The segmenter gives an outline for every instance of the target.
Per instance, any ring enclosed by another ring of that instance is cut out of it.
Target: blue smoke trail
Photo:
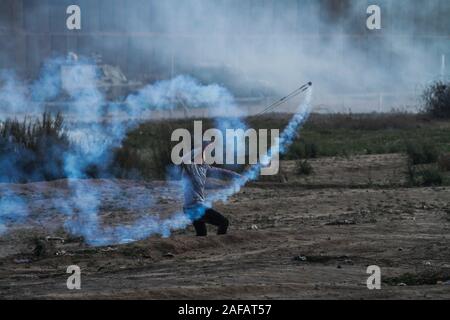
[[[68,135],[75,147],[69,150],[64,150],[64,167],[69,193],[54,201],[54,205],[66,218],[64,226],[70,233],[83,236],[87,244],[100,245],[133,241],[154,234],[169,235],[172,230],[186,227],[191,222],[181,213],[176,213],[165,220],[155,215],[139,219],[129,226],[103,227],[99,217],[100,195],[97,186],[93,183],[81,184],[79,179],[86,178],[85,169],[90,163],[101,167],[110,162],[113,148],[119,147],[128,130],[138,124],[143,112],[173,109],[181,103],[191,108],[205,107],[211,110],[213,114],[238,114],[239,110],[234,101],[234,97],[224,88],[218,85],[203,85],[190,76],[178,76],[170,80],[160,81],[142,88],[136,93],[126,97],[124,110],[131,121],[125,122],[114,118],[105,123],[102,112],[103,106],[116,107],[123,104],[107,101],[97,85],[99,79],[100,71],[93,61],[82,57],[76,60],[57,57],[45,62],[37,80],[28,85],[21,82],[12,71],[0,73],[0,112],[5,115],[36,115],[44,111],[47,102],[57,101],[63,95],[63,102],[70,106],[69,114],[73,123],[68,129]],[[22,222],[29,211],[24,200],[9,191],[0,195],[0,232],[5,233],[9,225]],[[9,165],[14,172],[14,159],[1,157],[0,164]],[[152,207],[152,203],[147,203],[147,207]]]
[[[177,212],[170,217],[165,219],[161,219],[157,216],[146,217],[139,219],[131,225],[126,226],[110,227],[103,229],[98,228],[98,220],[90,221],[90,228],[86,229],[83,223],[78,230],[72,225],[69,226],[69,230],[74,233],[83,235],[87,242],[92,245],[105,245],[115,243],[127,243],[147,238],[152,235],[158,234],[164,237],[169,237],[172,231],[186,228],[191,222],[190,218],[181,212]],[[312,89],[308,89],[304,102],[299,106],[299,110],[293,117],[280,135],[279,143],[271,147],[265,158],[261,162],[266,164],[271,160],[272,154],[278,151],[282,154],[286,152],[296,137],[298,132],[309,116],[311,109],[311,103]],[[238,192],[247,182],[257,179],[261,168],[264,165],[260,163],[253,166],[243,174],[243,178],[237,181],[229,188],[223,189],[209,196],[207,200],[210,204],[216,201],[227,201],[230,197]],[[84,196],[79,199],[82,201]],[[93,200],[95,203],[96,196]],[[86,219],[90,219],[89,215]]]
[[[287,152],[290,146],[296,138],[299,131],[310,115],[311,109],[312,87],[310,87],[306,92],[306,97],[300,105],[296,113],[282,132],[277,143],[271,147],[267,153],[259,163],[251,166],[249,169],[242,174],[242,178],[237,180],[229,187],[214,193],[207,198],[209,204],[218,201],[226,202],[230,197],[240,191],[243,186],[250,181],[258,179],[262,167],[270,163],[273,154],[279,151],[279,154],[283,154]]]
[[[27,88],[25,84],[22,84],[13,72],[9,70],[4,70],[0,72],[0,83],[1,87],[0,94],[1,113],[16,113],[29,107],[28,102],[26,98]]]
[[[114,118],[105,124],[103,120],[102,106],[116,106],[115,102],[107,101],[102,92],[98,88],[99,70],[92,62],[84,58],[74,61],[61,58],[54,58],[45,63],[39,78],[29,86],[22,83],[11,73],[0,73],[0,103],[2,110],[10,113],[31,112],[42,112],[46,102],[56,98],[65,92],[72,107],[71,114],[75,123],[69,130],[68,134],[77,147],[65,153],[64,167],[70,192],[54,201],[54,206],[66,217],[64,226],[68,232],[83,237],[88,244],[96,246],[136,241],[157,234],[167,237],[175,230],[186,228],[192,221],[182,212],[176,212],[166,219],[154,214],[141,218],[130,224],[111,227],[101,225],[99,214],[101,202],[100,192],[95,184],[86,180],[81,184],[79,179],[87,178],[83,170],[89,163],[101,166],[110,161],[111,149],[119,147],[128,130],[137,124],[143,112],[173,109],[179,104],[194,108],[204,107],[210,109],[210,115],[214,117],[218,128],[224,131],[228,128],[247,128],[239,118],[242,114],[229,91],[218,85],[203,85],[190,76],[180,76],[148,85],[125,99],[127,117],[136,120],[125,123]],[[0,194],[0,234],[7,231],[7,225],[24,221],[28,212],[26,204],[20,197],[10,192]],[[279,146],[280,153],[286,152],[309,113],[309,97],[300,111],[295,115],[281,135]],[[212,195],[208,200],[212,202],[219,200],[225,201],[249,181],[257,179],[261,165],[255,165],[243,175],[245,177],[229,188]],[[110,186],[118,195],[121,191],[112,180]],[[269,161],[274,150],[273,146],[262,163]],[[145,206],[152,208],[153,202],[150,194]],[[63,80],[60,71],[64,66],[66,74]],[[229,119],[230,113],[236,117]]]
[[[0,236],[8,230],[7,225],[14,223],[20,223],[24,222],[27,216],[28,209],[24,200],[10,189],[5,191],[0,191]]]

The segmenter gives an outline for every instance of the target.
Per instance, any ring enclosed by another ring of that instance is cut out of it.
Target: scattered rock
[[[166,204],[170,203],[169,199],[168,199],[164,197],[159,197],[158,200],[158,202],[156,203],[161,204]]]
[[[168,252],[164,254],[163,253],[163,257],[172,258],[176,256],[172,253]]]
[[[62,250],[58,251],[54,254],[57,256],[61,256],[66,255],[66,251],[65,250]]]
[[[19,264],[27,264],[33,262],[29,259],[24,258],[22,259],[14,259],[14,263]]]
[[[66,242],[65,241],[65,239],[60,237],[46,236],[46,241],[58,241],[62,243]]]
[[[100,250],[104,252],[116,251],[118,249],[116,248],[111,247],[107,247]]]
[[[53,255],[56,251],[54,242],[50,241],[46,241],[42,239],[37,238],[33,239],[34,244],[33,255],[40,258],[45,256],[49,256]]]
[[[349,225],[354,225],[357,223],[353,220],[349,220],[345,219],[346,220],[337,220],[330,222],[329,222],[324,225],[332,226]]]
[[[407,286],[407,284],[405,283],[399,283],[398,286]]]
[[[300,256],[295,256],[294,259],[294,261],[299,261],[303,262],[307,261],[307,257],[303,255],[298,255]]]

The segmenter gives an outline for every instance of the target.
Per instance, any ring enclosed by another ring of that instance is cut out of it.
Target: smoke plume
[[[101,245],[134,241],[155,234],[169,236],[172,231],[186,227],[191,221],[181,212],[175,212],[168,218],[160,218],[157,212],[152,212],[153,198],[158,195],[151,195],[141,202],[149,209],[149,215],[130,224],[111,227],[104,226],[99,216],[100,194],[96,184],[87,179],[81,184],[79,179],[87,178],[83,170],[89,165],[94,165],[103,170],[107,170],[106,164],[110,161],[113,148],[120,146],[126,132],[138,123],[139,116],[144,112],[175,108],[180,101],[190,108],[207,107],[215,117],[218,128],[247,128],[239,116],[243,114],[238,108],[231,93],[226,89],[216,84],[202,85],[192,77],[182,76],[148,85],[126,98],[128,118],[136,120],[126,122],[113,117],[105,122],[103,118],[102,107],[117,103],[108,101],[97,87],[98,73],[95,64],[83,58],[76,62],[60,58],[55,58],[45,63],[38,79],[29,85],[22,83],[12,74],[5,75],[6,82],[0,88],[0,103],[16,114],[24,113],[27,105],[33,105],[35,113],[44,112],[47,102],[64,94],[68,96],[66,100],[73,109],[70,113],[72,123],[66,130],[73,146],[67,150],[62,150],[64,158],[64,167],[69,193],[57,198],[53,205],[65,216],[64,226],[70,233],[82,236],[89,245]],[[11,191],[3,191],[0,197],[0,231],[5,232],[8,226],[23,222],[28,213],[27,202]],[[303,121],[307,116],[309,110],[302,110],[289,124],[281,136],[279,150],[283,153],[292,141]],[[248,180],[257,178],[258,166],[254,166],[239,183],[239,187],[243,186]],[[223,200],[239,190],[236,185],[232,190],[226,189],[214,196],[214,200]],[[61,79],[61,67],[71,65],[67,78]],[[118,194],[122,191],[115,185],[114,180],[109,180],[110,190]],[[1,159],[5,163],[14,167],[14,159]],[[223,118],[222,114],[236,114],[236,117]],[[63,89],[62,82],[66,82]]]

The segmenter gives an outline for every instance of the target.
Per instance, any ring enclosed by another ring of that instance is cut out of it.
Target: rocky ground
[[[207,238],[194,238],[192,227],[173,233],[168,239],[155,236],[129,244],[89,247],[81,238],[70,235],[63,228],[65,218],[58,203],[71,193],[67,180],[19,185],[1,184],[0,188],[12,190],[27,202],[30,213],[21,225],[12,227],[0,237],[0,297],[4,299],[29,298],[49,299],[72,298],[169,299],[173,298],[202,299],[220,298],[259,299],[324,299],[412,299],[450,299],[450,220],[450,187],[410,188],[406,186],[406,158],[395,154],[338,158],[327,158],[310,161],[315,173],[308,176],[296,174],[294,162],[283,162],[281,175],[275,179],[265,179],[246,187],[226,204],[218,203],[215,207],[229,217],[231,224],[229,236],[216,236],[212,227]],[[177,183],[97,180],[75,182],[94,186],[102,201],[98,208],[104,225],[128,224],[143,216],[157,213],[163,216],[182,208]],[[368,290],[366,285],[368,265],[377,265],[381,268],[382,290]],[[81,290],[67,290],[68,265],[78,265],[81,269]],[[153,195],[152,209],[149,213],[148,195]]]

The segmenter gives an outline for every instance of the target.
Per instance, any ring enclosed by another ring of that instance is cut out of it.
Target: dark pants
[[[222,235],[226,234],[228,229],[229,223],[228,219],[222,215],[222,214],[211,208],[202,207],[202,208],[193,209],[196,211],[192,213],[192,210],[188,210],[188,214],[193,218],[193,225],[195,229],[198,236],[206,236],[207,232],[206,223],[211,224],[218,227],[217,232],[218,235]]]

